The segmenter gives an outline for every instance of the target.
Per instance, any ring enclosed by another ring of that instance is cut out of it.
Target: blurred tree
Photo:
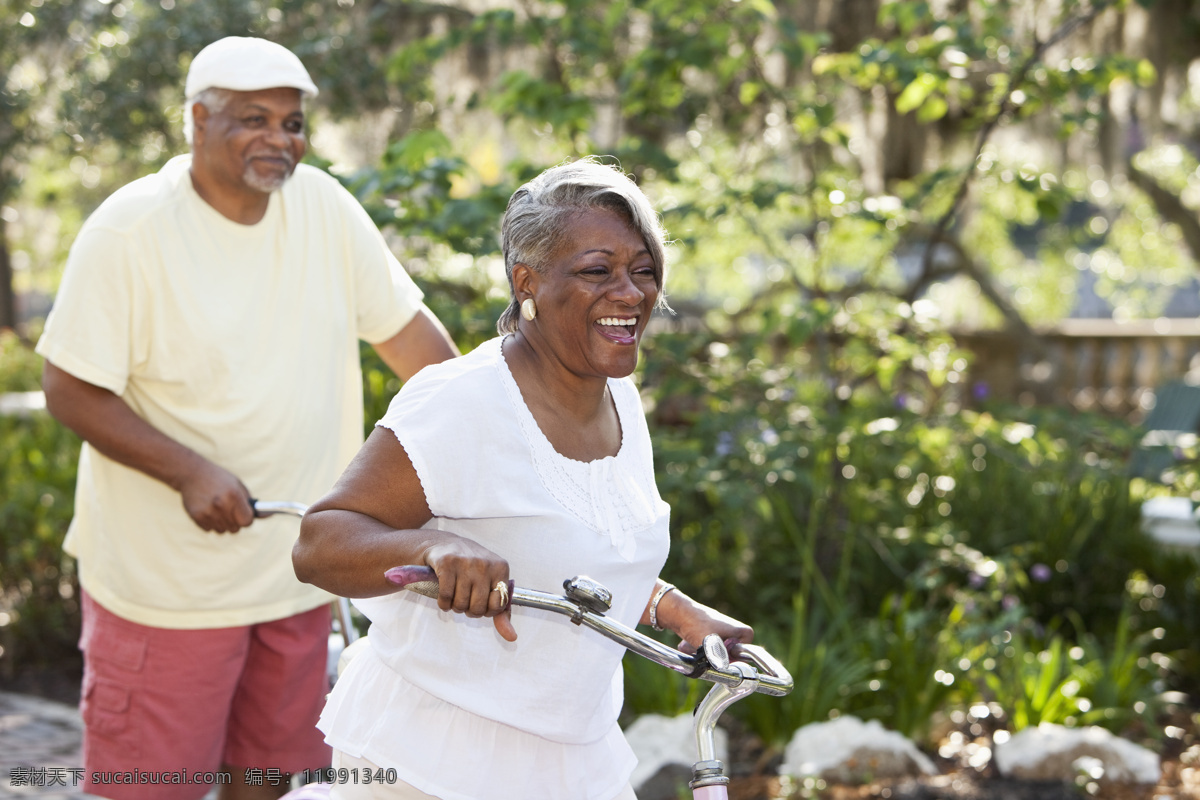
[[[24,191],[23,202],[45,209],[78,204],[85,214],[117,186],[156,169],[186,146],[182,134],[183,83],[192,57],[205,45],[225,35],[255,35],[278,41],[299,54],[322,91],[312,110],[324,118],[340,119],[383,114],[394,116],[398,127],[407,129],[414,105],[402,101],[403,89],[385,79],[386,58],[396,48],[427,34],[436,21],[454,12],[436,6],[399,0],[340,0],[336,3],[316,3],[305,0],[161,0],[155,3],[115,0],[0,0],[0,206]],[[5,217],[0,216],[0,327],[14,326],[12,274],[4,232]],[[47,179],[47,174],[70,165],[68,180]],[[23,188],[23,179],[37,169],[39,180]]]
[[[1157,135],[1188,136],[1197,104],[1179,99],[1199,43],[1196,0],[1070,0],[1049,6],[1028,0],[876,0],[792,2],[781,0],[668,0],[429,2],[414,0],[229,0],[144,2],[41,0],[40,5],[5,4],[17,30],[29,19],[48,42],[71,26],[54,74],[32,100],[58,129],[57,152],[103,172],[96,189],[110,189],[180,151],[180,87],[192,54],[222,34],[255,34],[278,40],[300,54],[322,88],[317,117],[338,120],[380,119],[393,140],[414,135],[350,181],[377,219],[421,248],[443,246],[477,255],[490,250],[497,198],[530,170],[583,151],[609,153],[677,202],[667,213],[687,259],[706,273],[677,288],[716,297],[780,288],[744,278],[739,268],[784,277],[809,296],[846,297],[874,287],[909,302],[948,285],[969,318],[1016,327],[1064,315],[1084,256],[1135,227],[1116,224],[1131,191],[1143,186],[1156,208],[1157,229],[1138,232],[1162,245],[1155,258],[1129,265],[1128,273],[1178,268],[1173,237],[1195,214],[1168,180],[1155,192],[1128,158]],[[6,47],[4,58],[19,61],[35,48],[28,36]],[[1099,167],[1113,191],[1097,197],[1090,167]],[[1097,286],[1117,297],[1126,283],[1105,278]],[[1128,172],[1133,189],[1117,183]]]
[[[1011,328],[1027,331],[1027,317],[1010,293],[1016,256],[1013,205],[1031,208],[1039,225],[1054,222],[1088,197],[1064,187],[1063,172],[1088,166],[1097,140],[1115,118],[1111,100],[1157,87],[1155,64],[1130,54],[1146,42],[1117,42],[1129,16],[1158,36],[1177,29],[1181,2],[1161,11],[1117,0],[1057,4],[859,0],[855,3],[711,2],[680,0],[590,2],[564,0],[542,5],[520,3],[456,19],[446,32],[402,48],[392,60],[390,78],[437,101],[433,107],[486,108],[508,123],[512,137],[532,142],[533,159],[590,152],[612,153],[641,176],[660,180],[669,196],[694,195],[667,212],[683,244],[722,249],[707,235],[715,221],[740,231],[741,257],[777,267],[808,295],[846,297],[879,288],[911,304],[938,282],[965,275]],[[437,66],[455,52],[487,52],[494,67],[481,80],[438,83]],[[812,269],[826,240],[840,244],[837,268]],[[722,265],[698,250],[686,254],[726,274],[736,254]],[[1015,122],[1026,146],[994,142]],[[1051,310],[1062,316],[1062,292],[1048,283]],[[1185,37],[1175,36],[1175,58],[1190,57]],[[706,286],[712,296],[722,296],[729,279]],[[1158,51],[1155,60],[1177,71],[1181,65]],[[986,178],[1006,184],[997,192]],[[1191,3],[1184,19],[1196,21]]]
[[[47,119],[48,97],[53,98],[53,84],[61,75],[59,65],[72,60],[82,43],[80,33],[88,19],[104,12],[103,6],[83,0],[66,0],[48,3],[0,0],[0,210],[14,198],[21,184],[30,153],[53,135],[53,123]],[[0,328],[15,328],[16,316],[12,283],[13,271],[6,233],[7,213],[0,213]]]

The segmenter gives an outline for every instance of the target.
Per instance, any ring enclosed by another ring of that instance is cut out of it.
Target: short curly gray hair
[[[194,131],[194,124],[193,105],[198,104],[203,105],[212,115],[221,112],[232,97],[232,90],[213,87],[199,92],[193,97],[186,99],[184,106],[183,130],[185,139],[189,146],[193,145]]]
[[[501,223],[501,245],[511,296],[510,302],[496,324],[500,335],[517,331],[519,310],[513,280],[513,267],[522,262],[538,272],[543,271],[550,256],[561,243],[565,224],[569,217],[591,209],[607,209],[622,215],[642,237],[654,263],[656,285],[659,290],[658,308],[667,308],[664,292],[666,235],[658,216],[645,194],[619,167],[606,164],[591,156],[550,168],[520,187],[511,197]]]

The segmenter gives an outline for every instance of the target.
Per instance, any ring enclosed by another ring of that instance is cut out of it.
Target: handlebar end
[[[390,568],[384,574],[387,579],[401,588],[418,593],[424,596],[436,599],[440,593],[436,574],[432,568],[425,566],[407,565]]]

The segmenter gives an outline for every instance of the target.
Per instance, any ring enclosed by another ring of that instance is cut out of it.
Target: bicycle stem
[[[699,759],[693,767],[693,776],[690,787],[694,790],[712,786],[727,786],[730,780],[724,774],[724,765],[715,755],[715,730],[718,719],[729,706],[758,689],[758,674],[753,666],[739,662],[733,662],[730,666],[741,673],[742,679],[737,685],[715,684],[695,710],[694,734]]]

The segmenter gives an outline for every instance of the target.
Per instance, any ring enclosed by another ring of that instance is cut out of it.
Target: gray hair
[[[202,105],[211,113],[220,113],[232,97],[232,91],[227,89],[212,87],[199,92],[193,97],[184,101],[184,117],[183,130],[186,141],[190,147],[193,143],[194,129],[193,106],[198,103]]]
[[[591,209],[606,209],[620,214],[643,239],[653,261],[659,296],[656,308],[668,308],[662,291],[665,280],[665,233],[658,216],[645,194],[619,167],[602,163],[593,156],[549,168],[519,188],[511,197],[501,223],[501,245],[511,296],[510,302],[496,324],[500,335],[517,331],[519,310],[513,280],[513,267],[521,262],[542,273],[551,255],[561,243],[565,224],[570,217]]]

